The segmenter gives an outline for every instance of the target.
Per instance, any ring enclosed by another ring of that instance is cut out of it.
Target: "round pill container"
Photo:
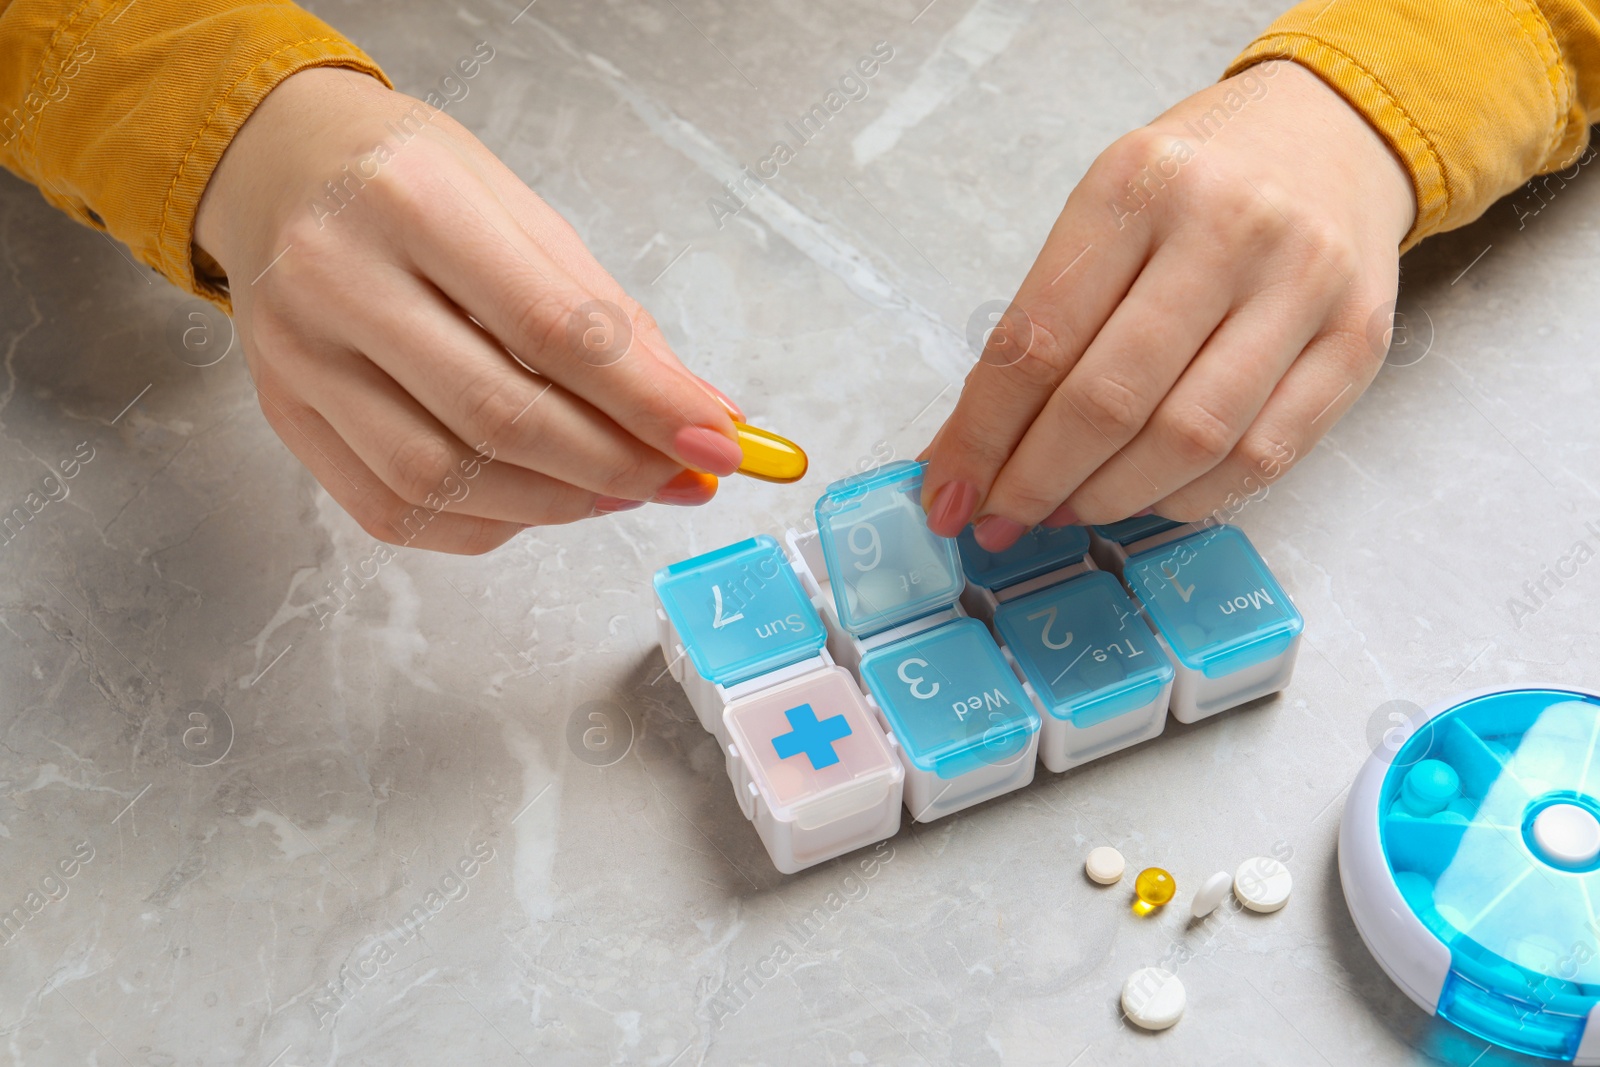
[[[1339,840],[1339,869],[1346,900],[1362,939],[1391,979],[1419,1006],[1492,1043],[1534,1056],[1600,1066],[1600,718],[1600,693],[1555,687],[1489,689],[1434,705],[1414,723],[1399,723],[1357,776],[1344,811]]]

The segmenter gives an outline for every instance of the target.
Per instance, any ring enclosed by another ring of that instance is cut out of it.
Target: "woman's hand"
[[[1359,113],[1311,73],[1289,62],[1268,62],[1196,94],[1104,151],[1074,190],[1031,270],[967,379],[959,402],[931,446],[923,500],[933,530],[951,537],[976,517],[979,544],[1003,550],[1034,524],[1106,523],[1148,510],[1191,521],[1277,477],[1312,446],[1359,396],[1383,362],[1369,338],[1369,322],[1396,296],[1398,245],[1412,225],[1416,205],[1408,174]]]
[[[572,228],[456,121],[355,71],[315,68],[290,76],[264,100],[237,135],[208,185],[196,223],[196,242],[227,271],[239,334],[267,421],[333,497],[379,540],[451,552],[483,553],[531,525],[561,523],[654,501],[701,504],[715,492],[715,475],[731,474],[741,461],[727,400],[681,366],[653,322],[590,255]]]

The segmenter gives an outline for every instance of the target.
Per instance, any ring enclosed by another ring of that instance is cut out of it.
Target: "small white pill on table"
[[[1285,905],[1292,891],[1292,877],[1286,867],[1275,859],[1264,857],[1255,857],[1245,861],[1238,868],[1233,882],[1234,893],[1242,905],[1251,910],[1262,913],[1276,912]]]
[[[1180,980],[1172,973],[1157,967],[1146,967],[1135,972],[1125,981],[1121,996],[1122,1009],[1132,1023],[1146,1030],[1162,1030],[1173,1026],[1181,1017],[1186,1005],[1186,993]]]
[[[1102,885],[1112,885],[1120,880],[1125,870],[1125,860],[1119,851],[1109,846],[1100,846],[1091,850],[1086,859],[1085,870],[1088,877],[1095,882]]]
[[[1195,894],[1191,906],[1191,916],[1195,919],[1203,918],[1214,912],[1226,896],[1234,879],[1225,871],[1219,871],[1210,876]]]

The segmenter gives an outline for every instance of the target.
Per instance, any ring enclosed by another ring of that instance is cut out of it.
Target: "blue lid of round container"
[[[1575,1056],[1591,1008],[1600,1000],[1600,857],[1600,702],[1587,695],[1554,689],[1504,690],[1470,699],[1429,719],[1396,753],[1382,783],[1378,808],[1382,851],[1401,894],[1422,924],[1451,951],[1451,972],[1438,1000],[1437,1014],[1497,1044],[1562,1060]]]

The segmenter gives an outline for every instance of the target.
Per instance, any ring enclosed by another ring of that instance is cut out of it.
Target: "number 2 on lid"
[[[1051,605],[1043,610],[1026,616],[1027,621],[1034,621],[1042,618],[1046,620],[1042,630],[1040,639],[1044,647],[1053,650],[1061,650],[1066,648],[1073,642],[1073,633],[1069,630],[1059,642],[1053,641],[1049,635],[1051,627],[1055,624],[1058,612],[1057,606]]]

